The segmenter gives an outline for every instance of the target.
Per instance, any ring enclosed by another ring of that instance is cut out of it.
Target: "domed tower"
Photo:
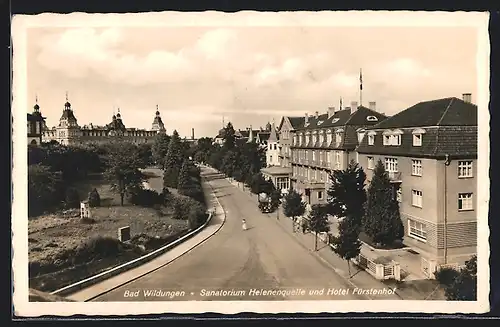
[[[68,96],[66,93],[66,102],[64,105],[64,109],[60,119],[58,127],[56,129],[56,138],[58,142],[62,144],[67,145],[74,143],[78,139],[79,135],[80,128],[78,125],[77,120],[71,107],[71,104],[68,100]]]
[[[154,131],[155,131],[159,134],[160,133],[166,133],[166,130],[162,121],[158,107],[158,105],[157,104],[156,109],[155,116],[153,121],[151,130]]]
[[[125,132],[126,128],[124,124],[123,123],[120,111],[119,107],[116,116],[113,112],[112,120],[107,126],[109,133],[110,136],[121,135]]]
[[[38,99],[36,96],[35,104],[33,108],[33,112],[30,114],[28,114],[28,144],[42,144],[42,136],[45,126],[46,128],[44,118],[40,112],[40,108],[38,104]]]

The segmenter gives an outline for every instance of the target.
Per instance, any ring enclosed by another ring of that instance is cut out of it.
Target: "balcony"
[[[402,181],[401,176],[401,172],[388,171],[388,176],[391,182],[394,183],[401,183]]]

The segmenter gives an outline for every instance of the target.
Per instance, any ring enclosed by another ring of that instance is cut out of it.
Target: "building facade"
[[[157,107],[151,130],[131,128],[126,127],[122,119],[119,109],[117,114],[112,116],[111,122],[103,126],[97,126],[92,124],[80,126],[70,103],[66,101],[62,114],[59,120],[59,124],[51,129],[47,128],[44,123],[42,134],[42,141],[45,142],[55,141],[64,145],[71,145],[89,143],[103,143],[108,142],[112,137],[119,136],[126,140],[137,144],[144,143],[152,143],[155,136],[159,133],[166,133],[166,130]]]
[[[292,171],[292,183],[295,190],[302,194],[304,201],[309,204],[323,204],[327,202],[327,190],[329,186],[329,173],[334,170],[340,170],[345,169],[351,160],[358,160],[355,150],[359,141],[359,136],[363,134],[364,129],[374,125],[386,119],[386,116],[376,111],[374,102],[369,103],[371,108],[360,106],[355,102],[351,102],[351,106],[340,110],[330,107],[327,113],[323,114],[316,113],[310,117],[307,113],[300,125],[295,128],[291,139],[289,159],[283,156],[283,162],[290,160]]]
[[[28,144],[33,145],[37,145],[41,144],[43,140],[42,137],[42,132],[45,125],[45,117],[43,117],[39,106],[36,102],[33,112],[27,114],[27,132]]]
[[[266,159],[266,165],[267,167],[278,166],[280,165],[279,155],[280,151],[279,144],[279,138],[274,124],[273,122],[271,129],[270,134],[267,140]]]
[[[395,198],[399,203],[401,217],[405,230],[404,243],[418,251],[422,257],[422,271],[430,276],[437,265],[462,264],[476,253],[477,235],[477,163],[477,106],[470,102],[470,94],[465,94],[462,99],[450,98],[421,102],[363,131],[360,144],[357,148],[359,162],[367,174],[367,181],[371,180],[374,167],[381,160],[393,184]]]

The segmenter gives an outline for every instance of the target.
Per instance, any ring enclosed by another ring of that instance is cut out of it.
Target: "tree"
[[[223,147],[226,150],[232,150],[235,146],[235,131],[231,122],[228,122],[227,126],[224,128]]]
[[[280,206],[282,202],[281,200],[282,196],[281,197],[281,192],[277,189],[276,189],[273,184],[273,189],[271,193],[270,192],[271,209],[272,211],[276,210],[277,212],[277,217],[279,220],[279,206]]]
[[[64,199],[64,186],[60,172],[52,172],[49,167],[38,164],[28,166],[28,212],[29,216],[35,216],[54,206],[60,204]]]
[[[317,245],[318,233],[329,232],[330,228],[327,216],[327,212],[324,206],[317,204],[312,206],[311,211],[308,216],[307,226],[311,231],[315,232],[315,245],[314,250],[317,251]]]
[[[339,231],[339,236],[330,236],[330,242],[333,246],[333,251],[342,258],[347,261],[348,267],[349,277],[351,277],[350,264],[350,260],[355,257],[360,253],[361,243],[359,239],[359,225],[356,217],[353,217],[348,214],[340,222],[338,227]]]
[[[137,146],[138,155],[141,160],[141,168],[145,168],[153,164],[155,164],[154,163],[152,155],[152,147],[151,145],[146,143],[142,143]]]
[[[458,271],[451,268],[445,268],[438,270],[435,274],[437,280],[444,286],[446,298],[451,301],[477,301],[477,257],[475,254],[471,259],[466,262],[464,267]]]
[[[120,204],[124,206],[124,199],[125,195],[129,194],[142,188],[142,183],[145,179],[145,178],[139,169],[142,163],[134,144],[127,142],[115,142],[110,148],[108,155],[108,166],[104,174],[105,178],[111,183],[111,190],[117,192],[120,196]]]
[[[160,167],[164,167],[164,161],[167,154],[170,141],[170,136],[167,135],[163,133],[161,133],[156,135],[154,142],[151,148],[152,157],[154,162]]]
[[[99,207],[100,205],[100,196],[96,188],[92,188],[94,189],[89,193],[88,198],[89,206],[92,207]]]
[[[237,168],[238,160],[238,156],[237,152],[233,150],[229,150],[224,156],[222,160],[222,165],[221,169],[223,173],[224,173],[229,177],[233,177],[234,172]]]
[[[252,193],[257,194],[264,193],[268,194],[269,188],[268,182],[260,172],[255,174],[254,174],[251,179],[249,187]]]
[[[295,232],[295,226],[297,217],[303,215],[305,212],[305,204],[302,200],[301,195],[291,188],[285,197],[283,205],[284,215],[287,217],[292,218],[293,224],[293,232]]]
[[[80,197],[78,192],[76,188],[72,187],[70,187],[66,189],[65,202],[67,208],[78,208],[80,205]]]
[[[375,243],[383,245],[391,245],[397,241],[401,241],[404,235],[404,230],[400,216],[398,203],[394,195],[394,190],[387,173],[381,160],[379,160],[374,170],[373,176],[368,191],[366,210],[363,226],[365,232]]]
[[[184,160],[184,155],[183,157],[181,142],[177,131],[174,130],[169,143],[167,152],[164,163],[164,186],[176,188],[178,184],[178,177],[179,171]]]
[[[330,176],[331,185],[327,192],[328,198],[328,203],[327,208],[329,214],[340,218],[348,216],[351,218],[351,223],[357,225],[359,230],[360,230],[365,213],[364,211],[366,199],[365,183],[366,175],[361,167],[360,167],[353,159],[345,170],[336,170],[331,173]]]

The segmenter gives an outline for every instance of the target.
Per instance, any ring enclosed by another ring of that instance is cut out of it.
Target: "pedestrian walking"
[[[246,221],[245,219],[242,219],[242,228],[245,232],[247,230],[247,226]]]

